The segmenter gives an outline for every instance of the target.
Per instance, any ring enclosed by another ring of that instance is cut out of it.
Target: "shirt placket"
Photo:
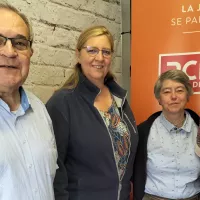
[[[174,135],[174,140],[176,145],[175,146],[174,153],[176,165],[176,169],[177,169],[176,173],[174,173],[175,177],[174,179],[175,183],[174,181],[175,186],[175,190],[178,194],[179,190],[180,184],[180,175],[181,159],[181,146],[180,146],[181,144],[180,139],[181,141],[180,133],[181,135],[181,130],[176,128]]]
[[[26,122],[22,122],[19,118],[17,121],[16,119],[16,128],[18,136],[17,136],[19,140],[21,149],[22,149],[22,152],[27,172],[28,175],[27,180],[29,180],[30,187],[32,191],[32,196],[34,200],[40,200],[40,198],[38,184],[36,170],[34,163],[34,160],[33,155],[31,151],[31,144],[29,140],[28,139],[28,133],[26,127],[24,127],[24,124],[26,124]]]

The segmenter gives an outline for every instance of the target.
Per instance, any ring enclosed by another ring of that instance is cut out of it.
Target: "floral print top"
[[[124,175],[130,152],[130,145],[131,147],[130,140],[130,135],[128,130],[125,124],[122,120],[117,106],[113,97],[113,102],[110,108],[109,108],[107,112],[106,112],[99,110],[99,112],[101,115],[107,127],[109,134],[110,135],[114,153],[115,160],[116,162],[118,173],[120,181],[121,181]]]

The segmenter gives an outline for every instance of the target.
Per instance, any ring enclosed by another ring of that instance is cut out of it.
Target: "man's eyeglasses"
[[[5,45],[8,39],[9,40],[10,40],[14,49],[21,51],[26,50],[30,47],[31,47],[32,41],[22,38],[8,38],[1,35],[0,36],[0,48],[4,46],[5,46]]]
[[[90,46],[86,46],[81,48],[86,49],[87,53],[91,56],[94,56],[95,57],[99,52],[100,51],[102,52],[103,57],[108,58],[110,58],[111,57],[113,52],[111,51],[113,50],[107,49],[103,49],[101,50],[99,48]]]

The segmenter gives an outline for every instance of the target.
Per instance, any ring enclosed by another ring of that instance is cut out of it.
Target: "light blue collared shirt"
[[[54,200],[53,185],[53,181],[57,166],[56,162],[57,160],[57,154],[55,140],[52,127],[52,123],[44,105],[39,99],[32,94],[23,90],[23,88],[20,88],[21,98],[21,104],[17,111],[11,112],[9,106],[0,98],[0,200]]]
[[[162,197],[174,199],[178,199],[187,198],[192,196],[200,192],[200,159],[195,153],[194,149],[196,144],[196,139],[198,128],[194,121],[191,117],[188,112],[185,112],[186,116],[186,119],[183,126],[177,129],[174,125],[167,121],[162,113],[154,122],[151,128],[150,133],[148,140],[147,150],[148,154],[147,163],[147,178],[145,188],[145,192],[151,194]]]

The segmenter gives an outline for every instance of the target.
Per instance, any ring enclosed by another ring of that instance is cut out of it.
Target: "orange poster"
[[[136,118],[137,124],[147,119],[154,112],[162,110],[154,96],[153,89],[156,81],[160,73],[170,69],[182,69],[189,77],[195,94],[191,97],[187,107],[200,114],[200,1],[194,0],[155,0],[151,1],[141,0],[132,0],[131,5],[131,84],[131,106]]]

